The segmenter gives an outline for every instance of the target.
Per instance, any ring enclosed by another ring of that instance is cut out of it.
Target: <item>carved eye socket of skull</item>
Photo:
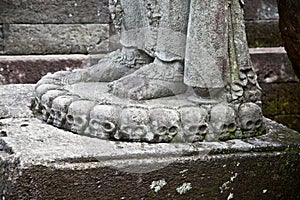
[[[263,117],[261,108],[257,105],[253,103],[245,103],[241,105],[239,109],[239,118],[242,130],[245,132],[247,132],[252,133],[250,132],[255,132],[261,128],[263,124]]]
[[[97,105],[91,110],[90,115],[90,120],[89,124],[88,133],[86,134],[90,134],[103,139],[112,138],[114,135],[116,131],[117,122],[118,118],[118,114],[120,113],[120,108],[110,105]]]
[[[201,108],[191,107],[186,107],[188,108],[183,108],[180,110],[183,129],[184,135],[187,142],[203,141],[205,137],[205,136],[208,132],[208,125],[207,123],[208,113],[205,109]]]
[[[236,115],[234,109],[229,106],[225,104],[219,104],[215,106],[214,106],[211,111],[211,116],[210,121],[212,126],[214,130],[218,135],[219,139],[229,139],[230,134],[234,133],[235,132],[237,128],[236,121]]]
[[[116,139],[122,139],[136,141],[141,141],[146,140],[148,131],[149,117],[148,111],[146,109],[138,108],[127,108],[122,110],[120,117],[120,129],[119,134]]]
[[[63,95],[65,96],[60,96],[54,99],[52,105],[51,111],[50,112],[50,116],[53,120],[53,125],[59,127],[63,127],[65,123],[66,119],[66,117],[69,105],[79,97],[73,96],[67,96]]]
[[[78,100],[71,103],[68,109],[68,112],[66,118],[67,122],[70,127],[71,131],[79,134],[83,134],[88,125],[90,113],[90,110],[94,107],[95,103],[93,101],[85,100]]]
[[[48,123],[52,123],[54,118],[50,117],[50,113],[52,105],[53,100],[57,97],[66,93],[66,91],[58,90],[49,90],[49,91],[45,93],[42,97],[40,103],[41,101],[41,105],[42,111],[41,109],[42,115],[43,120],[47,122]]]
[[[180,119],[179,120],[179,115],[175,110],[167,109],[161,108],[163,109],[154,109],[150,111],[150,116],[151,126],[154,137],[154,141],[157,142],[169,142],[176,136],[179,131],[180,127],[179,123]]]

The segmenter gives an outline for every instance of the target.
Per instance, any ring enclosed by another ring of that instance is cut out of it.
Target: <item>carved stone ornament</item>
[[[266,132],[261,107],[261,89],[258,84],[256,74],[253,69],[248,50],[243,17],[243,5],[240,0],[209,0],[205,1],[193,0],[168,0],[164,1],[152,0],[109,0],[109,7],[114,26],[120,31],[120,42],[123,48],[110,53],[102,59],[97,64],[85,69],[75,70],[71,72],[58,72],[44,76],[37,84],[35,88],[35,97],[33,109],[48,123],[75,133],[107,140],[117,140],[154,143],[165,142],[191,142],[214,141],[251,137],[262,134]]]

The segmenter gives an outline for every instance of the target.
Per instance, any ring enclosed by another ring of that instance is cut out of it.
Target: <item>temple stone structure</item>
[[[243,1],[235,0],[206,1],[192,0],[188,1],[176,0],[168,1],[146,0],[111,0],[109,6],[116,30],[120,31],[122,48],[107,55],[97,64],[89,68],[71,71],[62,71],[46,75],[35,85],[0,85],[0,199],[203,199],[300,199],[300,134],[262,116],[261,105],[261,90],[257,82],[257,77],[250,61],[243,20]]]

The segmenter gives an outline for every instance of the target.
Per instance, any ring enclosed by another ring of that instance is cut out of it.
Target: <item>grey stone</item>
[[[212,143],[197,143],[192,146],[188,144],[154,144],[115,142],[76,135],[53,127],[33,118],[1,119],[1,132],[7,135],[1,138],[1,195],[7,199],[18,199],[22,198],[31,199],[52,199],[56,198],[69,199],[83,198],[98,199],[145,198],[156,199],[160,198],[185,199],[225,199],[232,196],[239,199],[260,199],[289,198],[296,199],[300,197],[299,189],[300,183],[298,178],[300,165],[299,154],[300,134],[272,121],[267,120],[269,134],[252,139]]]
[[[66,1],[62,0],[54,1],[44,1],[28,0],[24,1],[20,0],[4,0],[0,2],[1,13],[0,11],[0,23],[15,24],[58,24],[62,23],[69,24],[71,23],[76,24],[83,23],[81,24],[90,23],[110,23],[110,18],[108,8],[108,0],[98,0],[78,1],[74,0]]]
[[[30,110],[27,106],[33,94],[34,85],[0,85],[1,105],[7,106],[10,115],[0,120],[0,171],[1,175],[0,190],[2,197],[8,199],[53,199],[57,198],[68,199],[97,199],[145,198],[156,199],[160,198],[185,199],[222,199],[230,197],[241,199],[265,199],[287,198],[296,199],[300,197],[299,189],[300,183],[298,178],[300,166],[299,154],[300,134],[285,127],[271,120],[265,119],[268,130],[268,134],[253,138],[232,140],[224,142],[205,142],[190,144],[166,143],[154,144],[110,141],[78,135],[49,125],[33,117]],[[178,98],[173,104],[181,103]]]
[[[192,0],[191,3],[189,25],[187,35],[187,40],[184,78],[184,82],[189,86],[203,88],[221,88],[225,87],[225,83],[226,81],[224,75],[228,73],[228,64],[229,57],[228,53],[229,45],[227,41],[229,36],[227,23],[230,24],[229,19],[231,14],[226,1],[202,1]]]
[[[87,69],[75,71],[66,75],[56,74],[44,77],[37,84],[36,90],[37,94],[50,87],[48,92],[36,97],[35,105],[36,111],[42,113],[44,122],[53,123],[50,114],[53,99],[66,93],[81,98],[71,103],[68,111],[66,124],[62,126],[76,133],[95,136],[94,131],[89,132],[90,111],[94,106],[103,105],[107,107],[121,107],[120,114],[115,117],[114,122],[106,125],[117,127],[115,135],[97,134],[101,137],[123,140],[146,142],[184,142],[191,139],[190,132],[186,130],[181,122],[187,120],[180,120],[179,110],[183,107],[194,109],[201,107],[211,114],[205,121],[210,127],[206,136],[195,135],[195,138],[212,141],[255,136],[265,133],[264,125],[260,122],[256,127],[255,131],[241,126],[239,122],[244,115],[237,115],[240,106],[250,102],[259,107],[261,103],[261,90],[257,81],[257,77],[250,60],[246,38],[242,5],[239,0],[202,2],[191,0],[191,2],[173,1],[160,2],[151,0],[145,1],[136,1],[123,0],[119,1],[110,1],[110,8],[116,29],[121,29],[121,37],[122,51],[116,51],[110,54],[102,60],[98,64]],[[252,106],[248,106],[249,112],[253,114],[255,121],[263,121],[262,115],[255,115],[251,110]],[[89,102],[88,106],[81,107],[80,101]],[[52,89],[52,85],[57,85],[59,89]],[[174,104],[178,99],[182,100],[180,104]],[[201,134],[198,130],[194,134]],[[75,117],[81,120],[75,121]]]
[[[13,118],[22,117],[33,117],[33,113],[30,109],[31,101],[33,97],[34,90],[34,85],[23,85],[19,84],[21,85],[5,85],[0,86],[0,92],[1,96],[0,103],[0,118],[5,118],[9,117]]]
[[[55,54],[78,53],[100,53],[109,51],[109,25],[99,24],[44,24],[46,25],[38,24],[9,24],[7,30],[5,41],[4,54]]]

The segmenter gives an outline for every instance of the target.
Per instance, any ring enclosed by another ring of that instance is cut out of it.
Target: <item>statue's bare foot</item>
[[[57,72],[56,73],[47,75],[40,80],[37,84],[37,86],[44,84],[52,84],[61,85],[72,84],[80,82],[108,82],[116,80],[133,72],[140,68],[140,67],[153,61],[153,58],[136,49],[124,48],[122,51],[118,50],[111,53],[99,61],[99,63],[88,68],[84,69],[75,70],[72,72],[67,73]]]
[[[164,62],[158,59],[154,59],[156,60],[152,63],[144,66],[138,70],[133,73],[113,82],[109,83],[110,91],[114,95],[125,98],[130,98],[136,100],[140,100],[151,99],[175,95],[180,94],[185,92],[187,88],[183,81],[183,64],[177,61],[175,62]]]

